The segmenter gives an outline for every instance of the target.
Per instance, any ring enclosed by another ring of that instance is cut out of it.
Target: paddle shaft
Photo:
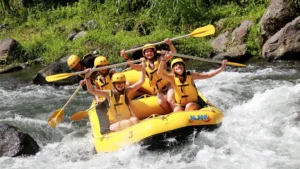
[[[209,59],[201,58],[193,56],[181,54],[175,53],[174,56],[177,56],[190,59],[198,60],[207,62],[216,63],[222,64],[222,61],[220,61]]]
[[[112,68],[125,65],[129,64],[134,63],[140,62],[140,60],[132,60],[134,61],[130,61],[122,63],[110,65],[98,68],[93,68],[91,71],[93,72],[105,69]],[[73,73],[72,72],[72,76],[83,74],[87,73],[88,70],[83,70],[85,71],[81,71]]]
[[[99,104],[95,104],[95,105],[86,110],[77,112],[71,116],[71,119],[75,121],[79,121],[86,117],[87,115],[88,117],[88,111],[89,111],[97,106]]]
[[[62,109],[64,109],[71,101],[79,91],[81,89],[81,85],[79,85],[76,90],[71,96],[69,99],[63,107]]]
[[[187,37],[188,37],[191,35],[189,34],[181,36],[180,36],[170,39],[170,41],[172,41]],[[136,48],[125,51],[127,53],[128,53],[140,50],[144,48],[143,46]],[[159,42],[158,42],[151,44],[155,46],[158,45],[162,44],[165,42],[163,41]]]
[[[86,111],[87,112],[96,107],[97,106],[99,105],[97,104],[95,104],[95,105],[84,111]]]

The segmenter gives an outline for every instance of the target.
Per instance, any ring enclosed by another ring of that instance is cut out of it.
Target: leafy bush
[[[188,34],[198,27],[210,24],[216,24],[220,19],[224,19],[222,30],[218,30],[217,34],[227,30],[231,30],[237,26],[244,20],[249,19],[253,21],[255,26],[251,28],[249,37],[247,41],[248,46],[254,54],[259,53],[256,41],[259,32],[257,25],[260,18],[267,6],[270,0],[182,0],[178,1],[168,0],[134,0],[122,1],[118,0],[114,1],[92,0],[77,0],[64,1],[69,3],[60,4],[58,0],[47,1],[41,0],[33,0],[34,5],[29,5],[28,8],[18,6],[17,2],[12,4],[12,11],[6,13],[0,17],[10,27],[0,30],[0,39],[10,37],[18,40],[25,48],[31,56],[38,57],[43,57],[47,64],[68,55],[75,53],[82,56],[95,49],[100,50],[100,53],[109,57],[114,63],[122,60],[118,53],[122,49],[128,49],[132,47],[152,41],[161,41],[168,37],[170,38],[183,35]],[[210,41],[214,36],[203,38],[188,38],[174,42],[179,52],[184,54],[195,55],[203,57],[210,57],[212,50],[210,46]],[[69,33],[75,28],[81,30],[89,29],[83,25],[90,20],[95,20],[98,25],[96,29],[90,29],[84,38],[77,39],[73,41],[68,40]]]

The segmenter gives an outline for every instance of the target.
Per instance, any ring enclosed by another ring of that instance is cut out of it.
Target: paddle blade
[[[242,67],[246,67],[247,65],[233,62],[228,62],[225,64],[232,66]]]
[[[202,37],[214,34],[215,32],[215,27],[212,25],[208,25],[203,27],[198,28],[191,33],[189,35],[193,37]]]
[[[63,74],[58,74],[54,75],[46,76],[46,80],[47,82],[51,82],[64,79],[69,77],[73,75],[73,73],[61,73]]]
[[[78,112],[74,114],[71,116],[71,120],[75,121],[79,121],[86,117],[87,115],[88,117],[88,112],[86,111],[82,111]]]
[[[49,126],[53,127],[51,128],[56,128],[57,124],[61,122],[63,120],[64,112],[64,108],[63,110],[62,108],[57,110],[49,117],[48,122]]]

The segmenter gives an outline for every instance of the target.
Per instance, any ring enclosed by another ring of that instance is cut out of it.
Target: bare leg
[[[124,120],[122,120],[118,122],[114,123],[110,125],[110,130],[113,131],[120,131],[124,129],[133,125],[132,121],[128,119]]]
[[[198,110],[200,107],[197,103],[191,102],[187,104],[185,108],[186,111],[194,110]]]
[[[183,108],[180,106],[175,106],[174,111],[175,112],[183,111]]]
[[[160,93],[157,94],[158,98],[158,103],[163,110],[167,113],[169,113],[173,111],[171,110],[166,98],[166,94],[165,96],[164,94],[160,92]]]
[[[169,84],[167,94],[167,100],[169,104],[169,105],[171,108],[171,110],[174,106],[175,101],[174,98],[174,90],[173,86]]]
[[[139,119],[138,118],[133,116],[132,118],[131,116],[129,120],[133,123],[133,125],[139,123]]]

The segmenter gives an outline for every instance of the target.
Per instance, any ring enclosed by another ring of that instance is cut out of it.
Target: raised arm
[[[175,47],[172,42],[169,38],[167,38],[163,41],[168,45],[169,45],[170,50],[172,54],[175,54],[177,52]],[[169,56],[164,59],[167,61],[168,61],[175,55],[167,55]]]
[[[96,96],[103,97],[108,97],[109,95],[109,90],[101,90],[95,89],[91,82],[90,77],[90,76],[92,73],[91,68],[87,69],[89,70],[88,73],[85,74],[85,77],[87,89],[90,93]]]
[[[226,66],[227,60],[223,60],[222,62],[222,66],[214,71],[210,72],[204,73],[193,72],[192,75],[193,80],[200,79],[205,79],[210,78],[218,74],[224,70]]]
[[[137,71],[141,71],[142,69],[142,65],[141,64],[137,64],[129,63],[129,66],[133,69]],[[127,55],[124,49],[123,50],[122,49],[120,53],[121,55],[126,61],[130,61],[131,60]]]
[[[145,80],[146,76],[146,72],[145,67],[146,67],[145,62],[145,58],[141,58],[142,63],[141,76],[138,82],[137,82],[133,84],[126,88],[129,90],[127,90],[127,94],[129,94],[138,90],[143,84]]]
[[[169,83],[170,81],[173,85],[173,76],[169,74],[166,74],[164,71],[165,66],[166,68],[166,58],[170,57],[168,53],[164,53],[166,54],[162,54],[160,58],[161,58],[157,73],[158,76],[168,81]]]

